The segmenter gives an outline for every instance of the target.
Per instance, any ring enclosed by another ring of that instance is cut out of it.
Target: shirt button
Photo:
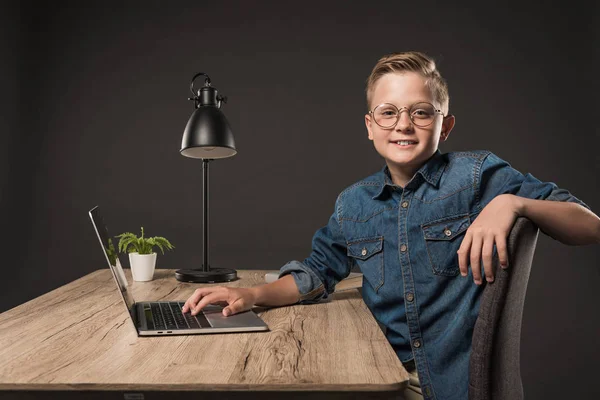
[[[367,253],[367,249],[365,248],[363,248],[361,252],[362,256],[365,256]]]
[[[444,231],[444,234],[447,236],[451,236],[452,233],[451,230],[447,229]]]
[[[407,293],[406,297],[407,301],[412,302],[414,299],[414,295],[411,293]]]
[[[421,346],[421,341],[418,339],[413,342],[413,346],[416,348],[420,348]]]
[[[403,252],[405,252],[407,250],[407,246],[404,244],[403,243],[400,247],[400,251]]]
[[[407,208],[409,204],[409,202],[407,201],[405,201],[401,203],[401,205],[403,208]]]

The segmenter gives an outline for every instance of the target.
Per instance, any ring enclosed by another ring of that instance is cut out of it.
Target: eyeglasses
[[[388,103],[384,103],[379,105],[368,113],[372,115],[374,120],[380,127],[389,129],[395,127],[400,118],[400,115],[403,110],[407,110],[411,121],[415,126],[422,127],[426,127],[432,124],[437,114],[443,115],[443,112],[430,103],[426,102],[421,102],[413,104],[409,107],[401,107],[399,110],[395,105]]]

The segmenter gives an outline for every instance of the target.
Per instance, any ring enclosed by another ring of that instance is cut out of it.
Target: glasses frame
[[[425,125],[421,125],[415,122],[412,115],[410,111],[415,104],[428,104],[432,106],[436,114],[439,114],[445,117],[444,113],[439,109],[436,108],[432,103],[426,102],[418,102],[413,104],[408,107],[405,106],[400,108],[391,103],[382,103],[378,105],[367,113],[372,117],[374,122],[380,127],[386,129],[391,129],[395,128],[399,121],[401,113],[405,110],[408,112],[409,118],[414,125],[422,128],[430,126],[435,120],[435,115],[432,121]],[[384,126],[378,123],[374,115],[374,111],[379,107],[385,105],[389,105],[393,107],[397,110],[396,122],[389,126]]]

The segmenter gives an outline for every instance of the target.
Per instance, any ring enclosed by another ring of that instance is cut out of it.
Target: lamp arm
[[[203,228],[203,264],[202,269],[206,272],[210,270],[209,249],[209,165],[210,159],[203,159]]]

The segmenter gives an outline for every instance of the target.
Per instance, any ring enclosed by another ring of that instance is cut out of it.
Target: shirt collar
[[[409,183],[409,185],[415,180],[416,175],[421,175],[426,182],[435,187],[437,187],[442,174],[446,165],[446,162],[439,149],[434,154],[415,174]],[[380,199],[386,191],[398,186],[393,183],[388,167],[386,165],[380,173],[381,177],[381,188],[373,198],[374,199]]]
[[[439,149],[434,154],[417,172],[417,174],[421,174],[426,181],[433,186],[437,187],[442,174],[445,168],[446,164],[446,159],[442,155]]]

